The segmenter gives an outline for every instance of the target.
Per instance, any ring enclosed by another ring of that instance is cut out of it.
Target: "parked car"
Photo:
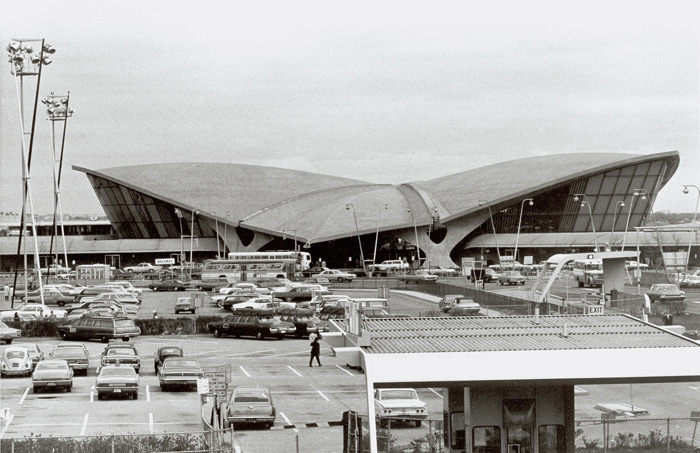
[[[169,357],[164,360],[157,373],[160,385],[162,391],[167,391],[174,387],[184,387],[195,390],[197,385],[197,380],[204,378],[204,374],[198,361],[193,359],[189,359],[180,357]]]
[[[262,387],[236,387],[231,394],[226,407],[225,418],[225,426],[230,427],[237,423],[243,423],[260,424],[269,429],[273,426],[276,418],[276,409],[269,389]]]
[[[674,284],[658,283],[660,284],[653,284],[647,292],[647,294],[651,302],[658,302],[663,303],[668,302],[681,301],[685,300],[686,296],[685,292],[681,290]]]
[[[9,346],[4,349],[0,357],[0,376],[6,376],[31,375],[33,368],[33,362],[25,346],[17,346]]]
[[[319,327],[319,332],[326,332],[330,331],[331,324],[331,320],[344,320],[345,316],[345,308],[342,306],[329,306],[324,308],[319,312],[317,317],[318,321],[316,321]]]
[[[63,319],[67,321],[81,318],[86,316],[101,317],[128,317],[128,314],[125,308],[117,305],[103,305],[99,304],[90,308],[84,309],[77,309],[72,311]]]
[[[75,372],[82,371],[85,376],[87,376],[89,365],[89,355],[86,349],[83,345],[76,345],[78,346],[66,347],[57,347],[52,354],[51,358],[65,360],[68,364]]]
[[[474,301],[473,299],[465,297],[457,297],[451,304],[447,311],[449,314],[457,316],[469,315],[478,314],[481,308],[479,304]]]
[[[406,284],[411,283],[418,283],[416,284],[425,283],[433,283],[437,281],[439,277],[434,274],[432,274],[425,270],[417,270],[414,272],[409,272],[402,276],[401,278]]]
[[[442,312],[446,313],[451,307],[454,301],[458,298],[464,298],[465,296],[461,294],[454,294],[450,295],[445,295],[438,303],[438,305]]]
[[[435,267],[431,267],[428,269],[429,273],[443,277],[453,277],[459,275],[459,271],[455,269],[439,266]]]
[[[185,311],[190,313],[195,314],[196,308],[195,299],[190,296],[185,296],[183,297],[178,297],[175,302],[174,311],[177,315],[178,314]]]
[[[139,382],[139,376],[132,366],[124,366],[120,365],[108,365],[101,367],[95,383],[95,388],[99,401],[108,396],[120,396],[124,395],[138,400]]]
[[[222,287],[226,286],[230,282],[225,278],[221,277],[219,278],[203,279],[197,282],[197,281],[190,282],[190,288],[195,288],[201,291],[217,291]]]
[[[185,291],[189,285],[181,280],[173,279],[167,279],[165,280],[161,280],[159,281],[155,280],[149,284],[149,288],[153,291]]]
[[[39,318],[50,318],[52,315],[57,318],[61,318],[65,316],[66,312],[65,310],[53,309],[45,305],[33,303],[25,303],[12,310],[7,310],[0,312],[0,317],[14,317],[15,313],[21,316],[23,314],[32,314]]]
[[[267,297],[261,298],[260,294],[254,293],[244,292],[242,293],[235,293],[227,295],[223,295],[213,296],[211,300],[215,301],[217,306],[226,310],[232,310],[234,306],[239,305],[252,299],[264,299],[267,303],[272,301]]]
[[[39,292],[36,294],[29,294],[25,297],[22,297],[22,300],[29,303],[35,303],[42,304],[42,292],[43,294],[43,304],[54,304],[62,307],[67,304],[73,303],[74,299],[72,296],[63,293],[55,289],[48,288],[43,288],[43,291]]]
[[[489,283],[498,278],[497,276],[493,277],[497,274],[491,269],[471,269],[470,280],[472,282],[476,282],[477,280],[481,280],[485,283]]]
[[[12,328],[8,326],[4,322],[0,322],[0,340],[5,342],[7,344],[11,344],[14,339],[21,337],[21,330],[19,329]]]
[[[124,366],[133,366],[137,374],[140,372],[141,360],[136,351],[135,348],[126,348],[119,347],[115,348],[108,348],[102,356],[101,359],[101,367],[118,363]]]
[[[399,260],[386,260],[381,263],[371,266],[373,271],[385,271],[383,272],[391,271],[395,272],[409,269],[409,264],[407,261]]]
[[[331,288],[332,284],[328,278],[324,277],[309,277],[304,280],[303,283],[308,284],[318,284],[323,286],[327,288]]]
[[[44,353],[36,343],[24,343],[23,345],[27,350],[29,355],[33,362],[34,369],[39,362],[44,359]]]
[[[81,303],[90,302],[116,302],[122,307],[123,307],[127,314],[137,315],[139,311],[139,306],[141,302],[133,295],[125,293],[102,293],[94,298],[91,297],[83,298]]]
[[[158,272],[162,270],[162,266],[158,266],[147,263],[141,263],[135,266],[128,266],[124,268],[125,272],[135,273]]]
[[[428,412],[425,403],[419,399],[416,391],[411,388],[396,388],[394,389],[376,389],[374,393],[374,405],[375,415],[381,424],[386,424],[388,420],[405,421],[413,422],[416,427],[420,427],[423,420],[427,420]]]
[[[67,392],[72,391],[74,373],[67,361],[59,359],[44,360],[38,363],[32,374],[32,389],[33,393],[37,393],[42,390],[48,390],[61,389]]]
[[[335,270],[327,269],[317,274],[313,274],[312,277],[317,278],[321,277],[326,278],[331,282],[350,282],[358,276],[352,273],[344,272],[339,270]]]
[[[248,310],[252,309],[257,310],[274,308],[276,306],[273,302],[269,297],[265,296],[265,297],[250,298],[244,301],[236,302],[231,305],[231,311],[242,310]],[[228,298],[224,300],[225,304]]]
[[[134,320],[120,317],[87,316],[71,321],[67,324],[62,324],[58,326],[59,335],[65,340],[72,339],[78,339],[85,340],[98,339],[106,343],[109,339],[120,338],[124,341],[128,341],[131,338],[138,336],[141,332],[139,327],[135,325]]]
[[[520,271],[513,271],[509,270],[507,271],[503,271],[499,277],[498,276],[498,281],[500,285],[516,285],[521,284],[519,285],[524,285],[526,281],[526,277],[521,274]]]
[[[157,375],[158,371],[162,364],[167,358],[174,357],[183,357],[183,350],[178,346],[161,346],[156,352],[154,360],[154,370]]]
[[[289,309],[283,308],[276,311],[277,317],[282,321],[290,323],[294,325],[296,331],[288,332],[288,335],[292,335],[297,338],[308,336],[312,333],[319,333],[319,327],[313,317],[313,311],[309,309]]]
[[[260,340],[270,337],[281,339],[288,334],[293,333],[297,330],[294,325],[290,323],[281,321],[273,316],[271,313],[261,313],[244,313],[240,315],[236,314],[227,316],[224,320],[207,324],[208,331],[218,337],[225,335],[233,336],[237,338],[241,336],[253,336]]]
[[[285,291],[272,291],[272,297],[290,302],[295,301],[310,301],[316,291],[317,292],[328,294],[332,294],[326,289],[322,290],[316,287],[305,285],[292,287]]]

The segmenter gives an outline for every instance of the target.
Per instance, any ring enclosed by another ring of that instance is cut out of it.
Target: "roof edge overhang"
[[[633,155],[625,159],[611,163],[601,165],[553,180],[549,182],[537,185],[508,196],[492,200],[490,204],[492,206],[520,199],[525,196],[531,196],[580,179],[594,175],[598,173],[605,172],[632,165],[659,160],[666,160],[669,168],[665,174],[661,186],[662,188],[668,182],[678,168],[680,160],[680,154],[678,150],[645,155]],[[440,219],[443,223],[451,221],[485,208],[477,205],[460,211]]]

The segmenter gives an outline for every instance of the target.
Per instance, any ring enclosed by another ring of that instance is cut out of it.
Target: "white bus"
[[[602,259],[582,259],[573,261],[573,275],[578,283],[578,287],[590,286],[601,287],[604,280]]]
[[[241,281],[257,281],[272,278],[286,278],[293,277],[295,273],[308,269],[311,263],[311,255],[307,252],[272,251],[268,252],[230,252],[227,259],[205,260],[202,270],[202,280],[226,278],[229,283]]]

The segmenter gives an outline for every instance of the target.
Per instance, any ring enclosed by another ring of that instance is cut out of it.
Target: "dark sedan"
[[[255,336],[258,340],[262,340],[268,337],[274,337],[280,339],[284,338],[288,334],[293,334],[296,330],[294,324],[281,321],[271,314],[249,313],[253,310],[241,310],[242,315],[232,315],[228,316],[222,321],[211,323],[208,324],[208,330],[217,337],[224,335],[230,335],[235,337],[246,336]]]
[[[183,357],[183,352],[181,348],[177,346],[161,346],[157,351],[155,355],[154,362],[154,368],[156,375],[160,367],[167,358],[174,357]]]
[[[200,365],[196,360],[177,357],[171,357],[165,359],[160,368],[158,374],[161,390],[166,391],[174,387],[183,387],[192,389],[196,389],[198,379],[202,379],[204,375]]]

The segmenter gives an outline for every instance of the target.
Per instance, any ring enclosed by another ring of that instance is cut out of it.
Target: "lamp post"
[[[417,265],[419,269],[420,267],[420,253],[418,237],[416,220],[415,219],[413,212],[411,208],[407,208],[407,213],[408,211],[411,215],[411,216],[413,222],[415,235],[416,243],[416,253]]]
[[[189,275],[191,279],[192,268],[193,266],[193,258],[194,236],[194,223],[195,215],[199,215],[199,211],[193,208],[192,211],[192,215],[190,235],[191,244],[190,245],[190,261],[188,267],[190,270]]]
[[[212,211],[212,215],[214,216],[215,220],[216,237],[217,241],[217,259],[221,259],[220,245],[220,241],[218,227],[218,219],[215,211]]]
[[[293,230],[282,230],[283,236],[283,240],[286,240],[286,233],[293,233],[294,237],[294,250],[295,252],[298,251],[297,242],[297,230],[295,229]]]
[[[617,215],[618,211],[618,206],[620,207],[624,207],[625,205],[624,200],[616,201],[616,205],[613,220],[611,235],[610,242],[611,242],[611,246],[614,251],[614,233],[616,222]]]
[[[626,237],[629,225],[631,214],[635,203],[631,201],[626,224],[625,231],[623,239],[622,250],[623,252],[626,242]],[[635,189],[632,195],[634,201],[634,197],[641,196],[641,200],[646,200],[646,191],[642,189]],[[639,254],[638,257],[639,260]]]
[[[182,220],[183,216],[181,210],[175,207],[175,213],[179,219],[180,237],[181,241],[180,256],[180,276],[182,280],[184,277],[184,265],[183,261],[184,255],[184,243],[182,225]]]
[[[224,224],[224,259],[227,255],[227,244],[226,246],[227,240],[227,224],[229,220],[230,212],[231,211],[227,211],[226,214],[226,221]]]
[[[588,208],[589,214],[591,222],[591,225],[594,237],[595,249],[596,252],[600,251],[597,241],[597,237],[594,220],[592,216],[592,213],[589,201],[587,195],[583,194],[575,194],[574,199],[575,202],[581,201],[581,206],[582,208],[585,204]]]
[[[519,237],[521,225],[523,211],[525,202],[529,202],[529,206],[533,206],[534,202],[532,198],[529,198],[522,200],[518,226],[518,227],[516,235],[516,241],[513,259],[514,259],[513,268],[515,268],[515,262],[517,259],[518,245],[519,241]]]
[[[692,224],[694,229],[695,225],[698,208],[698,204],[700,201],[700,188],[695,185],[683,185],[683,193],[688,195],[689,191],[688,187],[692,187],[698,191],[698,196],[696,202],[695,210]],[[695,234],[695,230],[693,230],[689,243],[685,266],[685,273],[688,274],[688,269],[689,261],[691,250],[692,245]]]
[[[499,267],[501,263],[500,260],[500,253],[498,244],[496,231],[495,226],[493,219],[492,212],[490,206],[490,202],[487,200],[478,200],[479,206],[486,204],[488,208],[490,220],[492,228],[494,239],[496,249],[497,253],[498,261]]]
[[[377,223],[375,241],[373,256],[372,262],[372,266],[373,270],[376,263],[376,256],[378,244],[378,239],[379,227],[381,215],[381,210],[380,208]],[[383,208],[384,210],[388,210],[388,204],[385,204]]]
[[[363,271],[364,271],[366,276],[366,270],[363,252],[360,235],[359,231],[359,227],[357,221],[356,213],[354,205],[352,203],[348,203],[347,205],[346,203],[346,210],[350,210],[352,208],[358,241],[360,252],[362,264]]]
[[[22,158],[22,213],[20,223],[21,235],[18,242],[17,257],[19,257],[24,241],[24,272],[25,290],[29,289],[28,267],[25,220],[27,203],[29,204],[34,244],[34,265],[37,274],[42,305],[44,304],[43,289],[36,226],[36,218],[34,212],[30,180],[31,161],[34,141],[38,99],[43,66],[51,63],[50,54],[55,53],[55,49],[42,39],[12,39],[10,43],[6,48],[11,68],[11,73],[15,79],[16,92],[19,109],[19,119],[21,134]],[[33,99],[31,128],[27,132],[25,121],[24,85],[25,77],[36,76],[36,91]],[[17,285],[17,272],[15,272],[13,287],[12,307],[14,302]],[[38,54],[34,52],[35,44],[39,46]],[[26,143],[27,135],[29,139],[29,144]]]
[[[68,266],[67,249],[65,239],[65,233],[62,212],[62,206],[59,198],[62,169],[65,140],[68,119],[74,113],[74,109],[69,107],[70,91],[66,96],[56,95],[52,92],[49,96],[45,97],[42,101],[47,107],[47,111],[48,117],[51,122],[51,138],[53,161],[54,210],[51,241],[49,253],[51,253],[53,246],[54,237],[58,235],[56,221],[57,223],[57,215],[60,224],[64,255],[64,261]],[[56,122],[62,122],[63,124],[60,152],[57,161],[55,126]],[[58,264],[58,247],[56,247],[56,252],[55,263]]]

